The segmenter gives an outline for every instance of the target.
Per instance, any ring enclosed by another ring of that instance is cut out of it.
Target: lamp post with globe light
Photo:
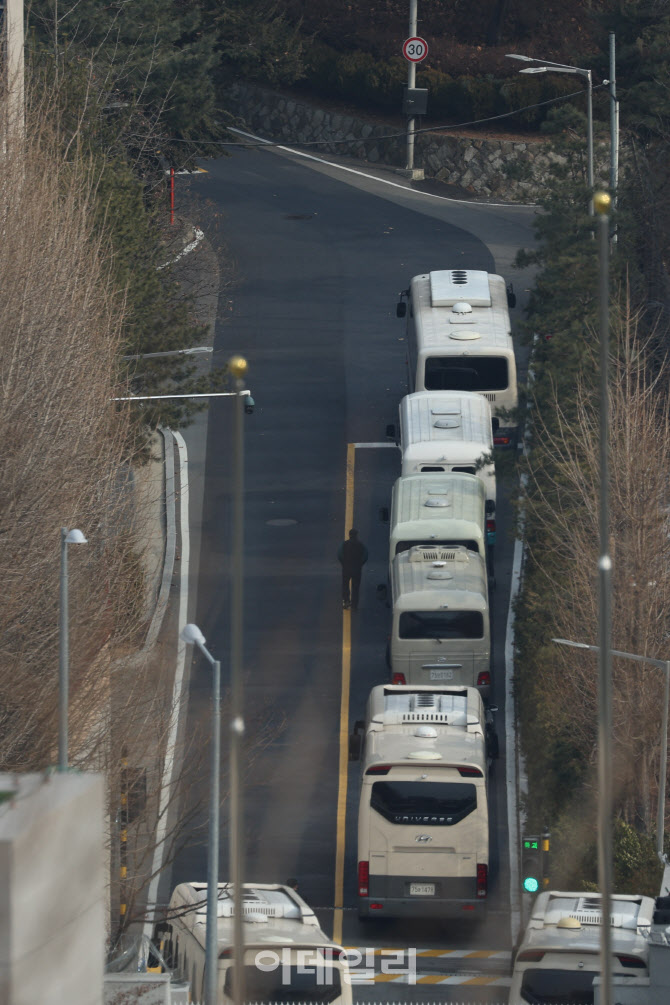
[[[244,522],[244,426],[245,396],[244,380],[248,367],[247,360],[239,354],[230,358],[227,367],[235,382],[235,410],[233,436],[233,484],[231,624],[231,702],[230,725],[230,867],[236,905],[233,920],[234,964],[233,975],[233,1005],[242,1005],[245,1001],[244,939],[242,903],[243,898],[244,846],[244,816],[242,774],[242,746],[245,730],[243,700],[243,674],[242,659],[244,570],[243,562]]]

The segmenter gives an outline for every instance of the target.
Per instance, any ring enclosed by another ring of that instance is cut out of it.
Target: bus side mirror
[[[495,512],[495,502],[491,499],[487,499],[485,503],[485,514],[489,515]]]
[[[509,283],[506,288],[507,296],[507,301],[509,309],[514,309],[516,306],[516,295],[514,292],[513,284]]]
[[[365,724],[361,719],[355,722],[353,731],[349,737],[349,761],[356,761],[360,760],[362,749]]]
[[[388,600],[387,602],[388,592],[387,585],[383,583],[377,585],[377,595],[379,600],[387,606],[388,606]]]
[[[498,430],[500,425],[500,421],[498,417],[492,417],[492,431],[494,435],[496,434]]]
[[[384,507],[379,509],[379,518],[381,522],[388,523],[389,521],[389,509],[386,507]]]
[[[396,428],[395,424],[388,424],[386,427],[386,438],[393,440],[397,443]]]
[[[404,318],[406,315],[407,304],[403,301],[399,301],[396,306],[396,318]]]

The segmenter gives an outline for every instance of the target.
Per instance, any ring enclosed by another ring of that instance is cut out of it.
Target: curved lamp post
[[[220,764],[220,662],[214,659],[205,646],[205,637],[197,625],[188,623],[181,632],[181,639],[188,644],[196,645],[210,663],[213,671],[212,688],[212,720],[210,786],[210,802],[208,836],[206,934],[205,963],[205,1005],[217,1005],[218,944],[217,919],[219,849],[219,807],[220,803],[219,786]]]
[[[610,650],[610,655],[655,667],[664,671],[665,675],[665,681],[659,776],[659,789],[657,815],[657,853],[659,860],[665,865],[669,864],[664,851],[664,827],[667,775],[667,754],[668,716],[670,697],[670,661],[666,661],[615,650]],[[555,643],[596,653],[600,653],[600,647],[558,638],[551,638]]]
[[[506,57],[520,61],[539,64],[519,70],[520,73],[531,74],[537,74],[554,72],[580,76],[586,80],[587,86],[587,165],[589,194],[589,215],[594,215],[593,195],[594,181],[593,117],[592,100],[592,70],[576,67],[518,54],[506,54]]]

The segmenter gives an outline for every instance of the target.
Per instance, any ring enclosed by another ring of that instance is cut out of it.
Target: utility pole
[[[616,97],[616,73],[615,50],[615,33],[609,32],[609,82],[610,104],[610,127],[611,139],[610,162],[610,191],[612,199],[612,208],[616,210],[617,200],[618,176],[619,148],[619,104]],[[613,242],[617,242],[616,227],[612,238]]]
[[[414,168],[414,145],[415,119],[412,115],[407,122],[407,170],[411,172]],[[410,0],[409,27],[409,38],[415,37],[417,33],[417,0]],[[416,67],[415,63],[410,61],[408,64],[408,74],[407,83],[408,93],[415,88],[416,80]]]

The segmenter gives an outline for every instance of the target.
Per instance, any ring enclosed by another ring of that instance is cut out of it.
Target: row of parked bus
[[[489,587],[495,583],[496,487],[493,444],[512,445],[515,432],[510,420],[517,403],[516,371],[508,308],[515,300],[501,277],[467,270],[448,270],[415,277],[401,296],[396,315],[407,318],[406,334],[409,392],[400,403],[399,425],[386,429],[401,450],[401,473],[393,488],[390,509],[381,513],[389,522],[389,577],[392,624],[387,656],[392,682],[372,689],[365,719],[356,723],[349,748],[352,759],[362,760],[358,828],[358,901],[360,917],[419,916],[451,918],[484,909],[488,890],[489,836],[487,785],[491,762],[497,755],[497,740],[493,726],[494,706],[487,706],[491,680],[491,641]]]
[[[402,452],[402,473],[394,487],[390,511],[389,573],[394,613],[390,658],[394,682],[372,689],[365,720],[356,724],[349,752],[362,760],[358,882],[359,916],[458,916],[485,904],[488,876],[487,772],[497,751],[491,707],[485,705],[490,682],[490,638],[487,579],[492,578],[496,496],[492,443],[511,443],[512,431],[501,423],[516,405],[516,379],[504,281],[487,273],[453,270],[416,277],[402,297],[398,315],[408,314],[408,357],[411,391],[401,404],[398,442]],[[239,905],[229,884],[220,883],[217,907],[217,994],[220,1005],[233,1003],[233,920],[238,909],[245,920],[244,970],[248,1001],[350,1004],[352,999],[346,954],[321,931],[314,913],[291,886],[247,883]],[[193,1001],[204,1001],[207,884],[181,883],[173,892],[166,918],[157,925],[148,969],[170,971],[188,980]]]

